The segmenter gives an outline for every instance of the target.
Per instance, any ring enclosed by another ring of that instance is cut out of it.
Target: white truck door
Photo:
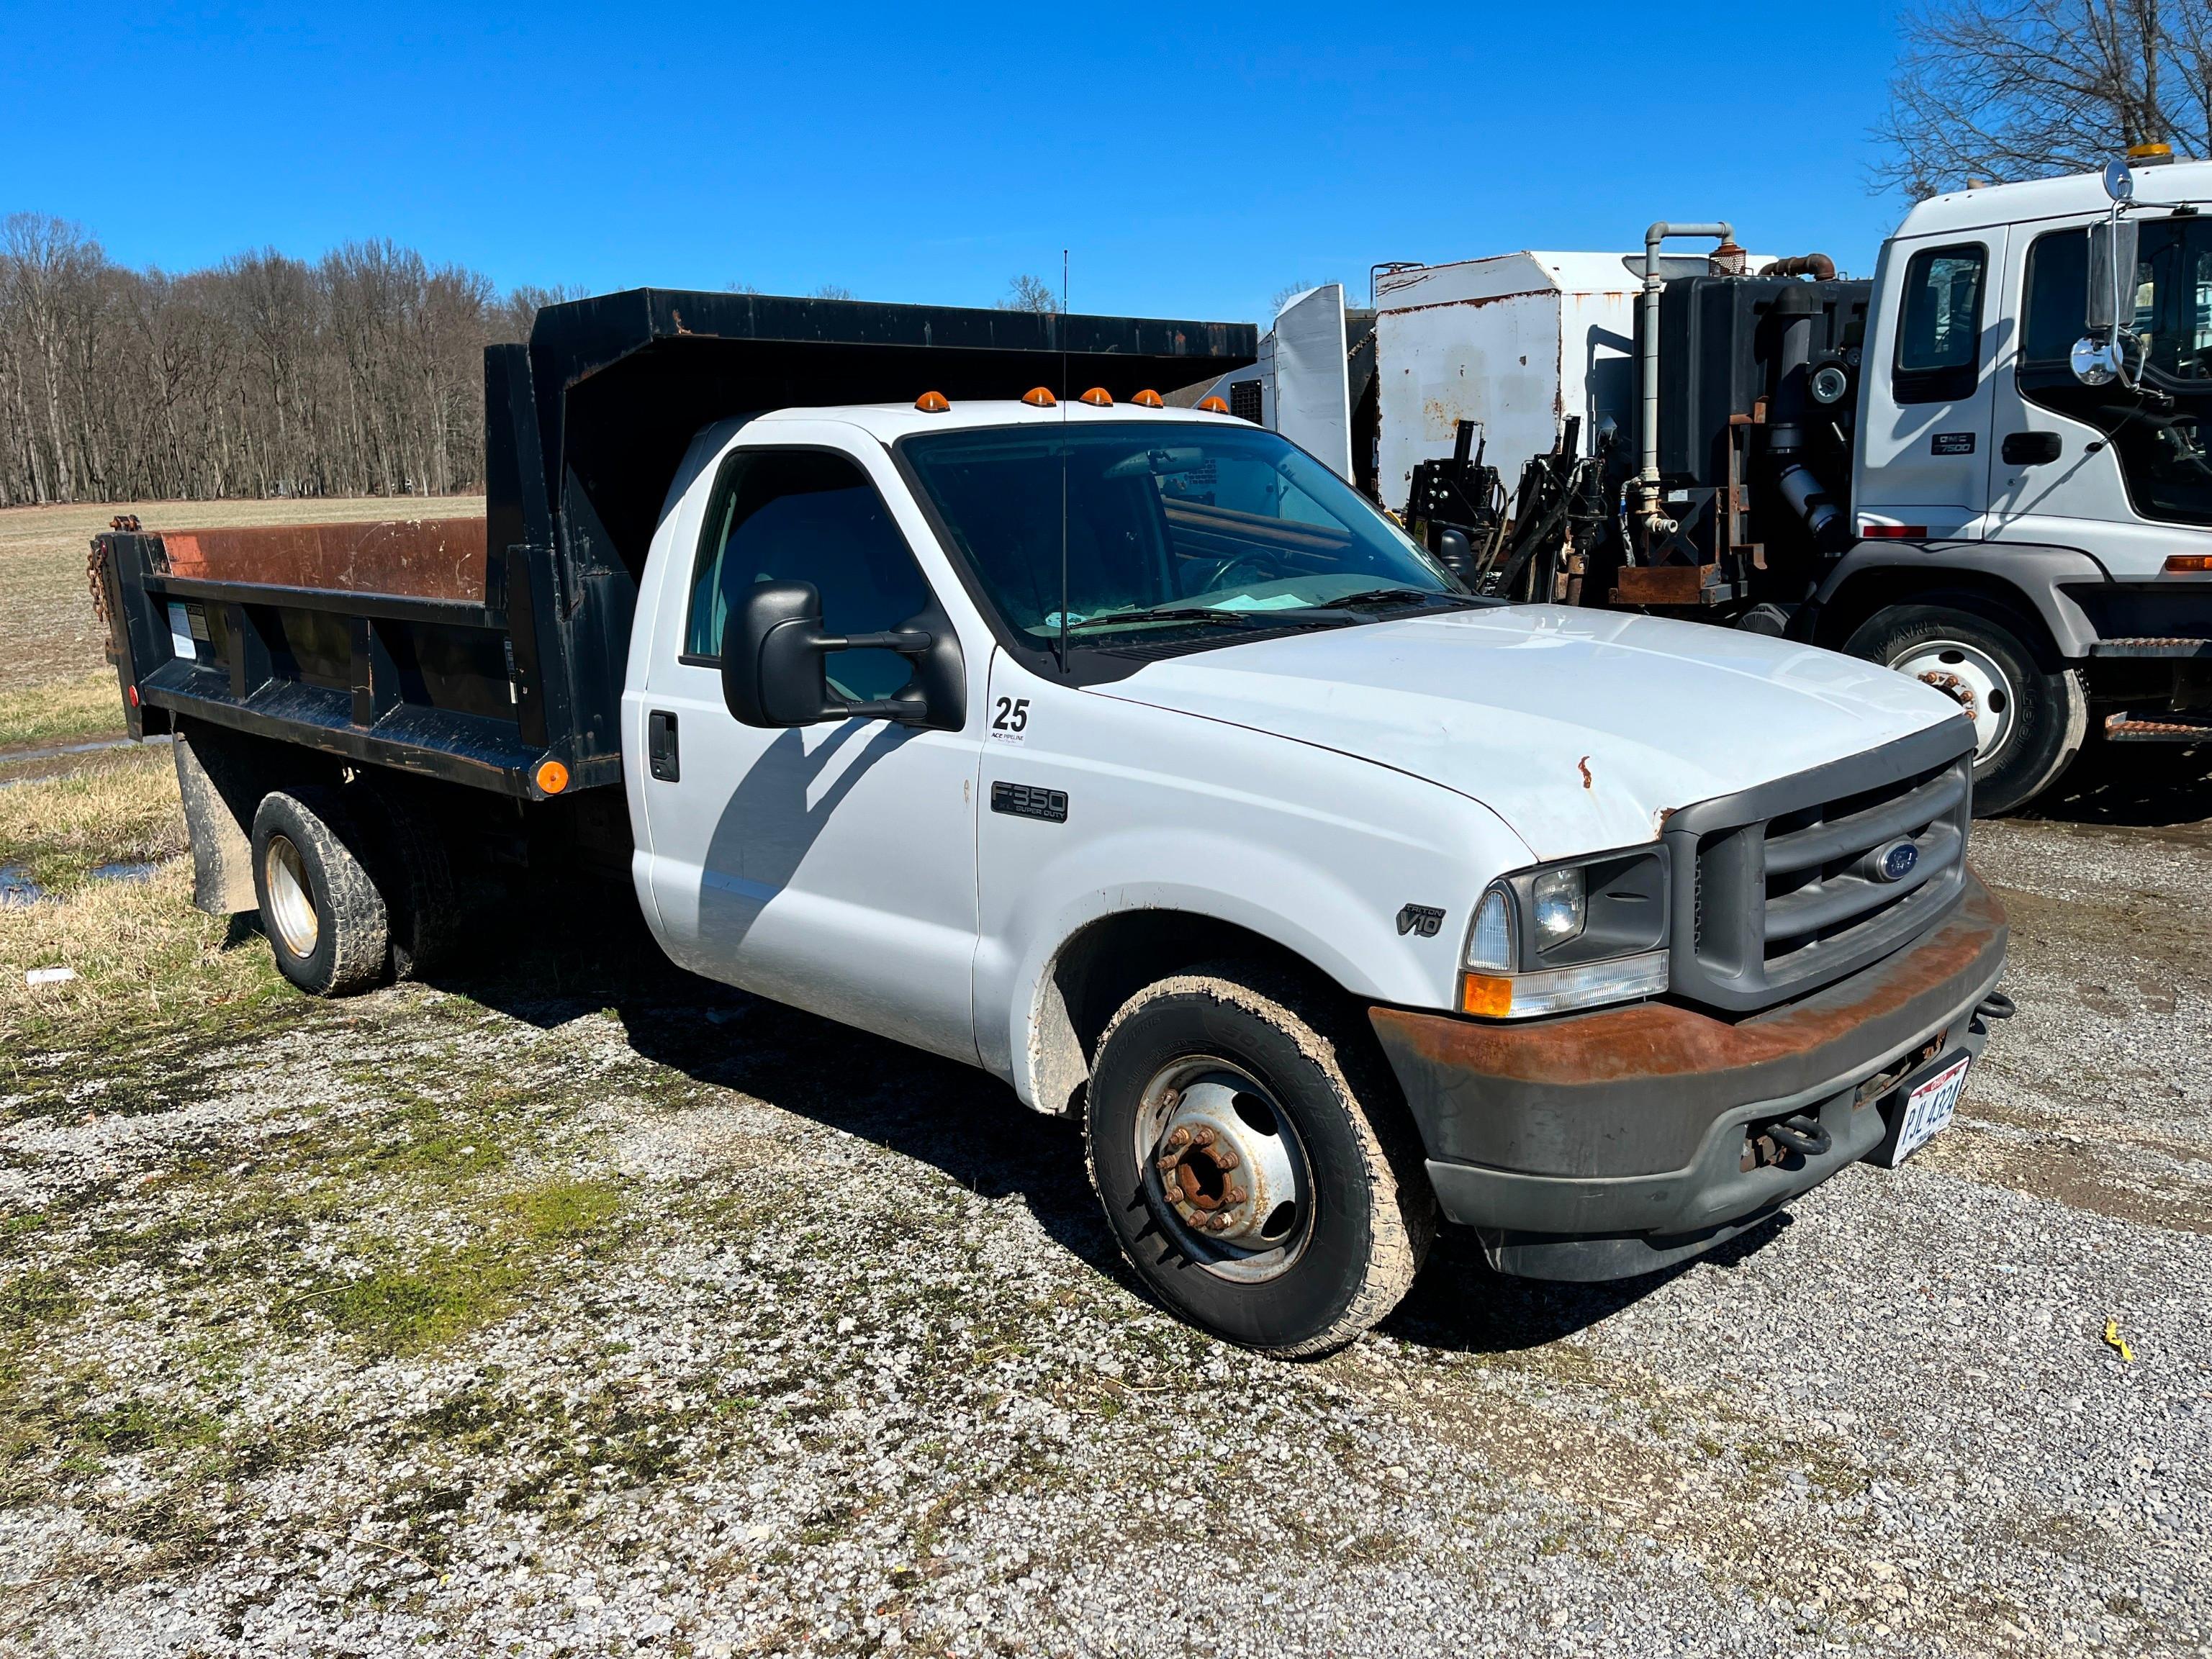
[[[1884,249],[1875,286],[1880,306],[1868,358],[1855,505],[1862,534],[1881,534],[1883,527],[1911,529],[1915,539],[1981,538],[1987,520],[1993,368],[2008,336],[1991,291],[2005,252],[2006,230],[2000,227],[1949,237],[1893,240]]]
[[[2144,387],[2085,386],[2071,371],[2070,349],[2085,331],[2088,231],[2086,223],[2021,228],[2014,252],[2015,295],[2006,309],[2021,320],[2019,351],[1996,377],[1990,481],[1992,536],[2009,541],[2068,545],[2090,552],[2118,580],[2156,579],[2171,553],[2203,550],[2212,519],[2212,471],[2206,434],[2212,431],[2212,228],[2195,215],[2142,220],[2131,327],[2142,343]]]
[[[665,948],[684,968],[934,1052],[975,1062],[971,975],[976,932],[975,787],[981,741],[981,695],[971,695],[966,731],[921,731],[875,719],[769,731],[737,723],[723,702],[719,655],[725,618],[744,590],[760,580],[808,580],[822,592],[825,626],[842,634],[895,629],[928,604],[932,589],[913,547],[928,533],[879,450],[844,442],[851,428],[809,423],[778,422],[773,442],[741,443],[721,459],[693,549],[679,549],[662,585],[645,706],[649,775],[642,783],[650,848],[650,885]],[[908,659],[886,651],[840,652],[828,659],[832,688],[858,700],[889,696],[908,678]],[[987,650],[969,647],[979,692]]]
[[[1349,369],[1342,286],[1332,283],[1296,296],[1278,316],[1272,333],[1274,428],[1285,438],[1311,453],[1348,483],[1352,480]]]

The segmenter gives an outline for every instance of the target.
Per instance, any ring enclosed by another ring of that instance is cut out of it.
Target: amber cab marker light
[[[1036,408],[1051,408],[1056,405],[1057,399],[1048,388],[1040,386],[1031,389],[1019,399],[1024,404]]]
[[[1139,391],[1131,400],[1134,405],[1149,409],[1158,409],[1164,407],[1164,401],[1156,391],[1148,388]]]
[[[1095,386],[1083,393],[1079,401],[1087,405],[1102,408],[1112,406],[1113,400],[1109,393],[1103,387]]]
[[[570,780],[569,769],[559,760],[549,758],[540,763],[534,774],[537,787],[548,796],[559,794],[566,789]]]
[[[915,401],[915,407],[921,412],[934,413],[948,412],[950,406],[949,402],[941,392],[932,390],[924,392]]]
[[[1225,415],[1230,413],[1229,404],[1218,395],[1208,397],[1201,400],[1197,406],[1201,411]]]
[[[2166,574],[2212,574],[2212,554],[2178,554],[2166,556],[2162,571]]]

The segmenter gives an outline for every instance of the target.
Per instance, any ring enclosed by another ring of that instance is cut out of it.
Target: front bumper
[[[1761,1014],[1734,1022],[1679,1005],[1652,1002],[1520,1024],[1489,1024],[1377,1006],[1370,1016],[1423,1137],[1431,1180],[1445,1217],[1477,1231],[1494,1267],[1540,1279],[1606,1279],[1654,1270],[1711,1248],[1882,1145],[1890,1098],[1927,1057],[1981,1050],[1986,1031],[1974,1013],[2002,973],[2008,933],[2002,906],[1969,872],[1963,896],[1949,917],[1914,944],[1820,992]],[[1816,1118],[1832,1141],[1827,1152],[1743,1168],[1748,1129],[1798,1112]]]

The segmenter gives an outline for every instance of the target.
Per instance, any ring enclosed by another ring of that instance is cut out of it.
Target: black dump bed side
[[[696,432],[719,419],[779,407],[908,401],[931,389],[955,400],[1015,397],[1040,384],[1064,397],[1100,385],[1118,399],[1204,382],[1256,358],[1255,326],[639,289],[543,309],[527,345],[492,346],[485,359],[486,519],[258,531],[115,532],[102,537],[102,591],[132,734],[166,731],[179,715],[526,798],[541,798],[544,763],[558,762],[569,792],[620,781],[619,702],[639,577],[670,486]]]

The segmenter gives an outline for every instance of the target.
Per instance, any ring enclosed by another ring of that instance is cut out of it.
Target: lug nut
[[[1169,1135],[1167,1144],[1171,1147],[1181,1148],[1188,1145],[1193,1138],[1188,1127],[1178,1126]]]
[[[1215,1131],[1209,1126],[1201,1126],[1192,1134],[1192,1139],[1195,1145],[1202,1148],[1206,1148],[1213,1146],[1217,1138]]]
[[[1232,1148],[1224,1147],[1214,1154],[1214,1160],[1218,1168],[1224,1171],[1232,1170],[1239,1166],[1242,1158]]]

